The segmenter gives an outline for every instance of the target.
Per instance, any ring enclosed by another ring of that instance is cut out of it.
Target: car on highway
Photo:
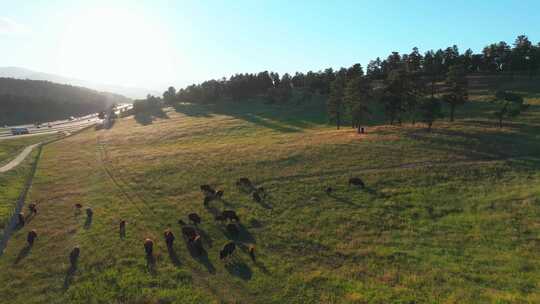
[[[28,129],[29,128],[11,128],[11,131],[12,135],[19,135],[28,134],[30,133]]]

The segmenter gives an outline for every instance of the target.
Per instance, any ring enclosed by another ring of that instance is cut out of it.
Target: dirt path
[[[0,168],[0,173],[3,173],[8,171],[14,168],[20,164],[32,151],[35,147],[39,146],[42,143],[38,143],[26,147],[22,152],[9,162]]]

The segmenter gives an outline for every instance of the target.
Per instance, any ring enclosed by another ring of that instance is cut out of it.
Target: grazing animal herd
[[[186,223],[181,219],[178,220],[181,230],[182,235],[188,246],[195,254],[199,255],[204,253],[204,249],[198,227],[202,223],[202,218],[196,213],[190,213],[187,217],[191,225]],[[239,225],[240,219],[234,210],[224,210],[213,215],[215,221],[222,224],[226,224],[225,229],[227,233],[234,237],[238,236],[240,232]],[[257,187],[247,178],[243,177],[236,181],[236,186],[241,190],[249,194],[255,202],[260,203],[267,197],[267,193],[263,187]],[[223,199],[224,190],[217,190],[206,184],[199,187],[204,196],[203,205],[208,208],[210,202]],[[233,241],[229,241],[222,248],[219,253],[219,259],[227,263],[233,258],[238,243]],[[72,268],[76,268],[81,251],[80,246],[75,246],[71,251],[69,255],[70,264]],[[167,249],[172,250],[175,239],[175,235],[171,229],[167,228],[163,233]],[[154,242],[151,238],[146,238],[143,244],[145,253],[148,258],[153,258],[154,250]],[[348,179],[348,185],[364,189],[366,184],[359,177],[353,177]],[[32,247],[38,235],[36,230],[30,230],[27,235],[27,246]],[[247,251],[252,261],[256,262],[255,251],[255,247],[252,243],[247,246]],[[38,210],[35,202],[28,205],[29,213],[29,217],[37,215]],[[27,219],[22,212],[17,214],[18,224],[21,227],[25,225]],[[120,236],[125,236],[126,228],[126,221],[122,219],[119,223]],[[85,208],[87,220],[91,220],[94,215],[92,208]],[[73,206],[76,215],[80,214],[83,207],[81,203],[77,203]],[[329,195],[335,190],[329,186],[323,191]]]

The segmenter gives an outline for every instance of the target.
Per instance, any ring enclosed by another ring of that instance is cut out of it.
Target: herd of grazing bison
[[[209,205],[213,200],[221,200],[224,193],[223,190],[216,190],[211,186],[206,184],[199,187],[204,196],[203,205],[213,215],[216,222],[225,225],[225,230],[234,239],[240,234],[240,218],[234,210],[219,210]],[[182,219],[177,220],[180,227],[181,234],[190,251],[197,255],[205,253],[198,226],[202,222],[202,218],[196,213],[191,213],[187,216],[189,223],[185,223]],[[267,193],[263,187],[257,187],[246,177],[236,180],[236,187],[241,191],[251,196],[255,202],[261,203],[267,196]],[[219,259],[227,263],[232,259],[237,245],[246,246],[239,241],[229,241],[222,248],[219,253]],[[26,218],[22,212],[17,215],[19,227],[23,227],[29,217],[37,216],[37,203],[32,203],[28,205],[29,214]],[[143,245],[146,258],[153,261],[154,249],[154,241],[150,238],[145,238]],[[75,246],[69,254],[69,260],[71,268],[74,269],[77,265],[81,251],[80,246]],[[176,239],[173,231],[170,227],[163,232],[165,242],[168,249],[171,250]],[[365,188],[364,182],[359,177],[353,177],[348,180],[349,187],[353,186],[361,189]],[[29,230],[27,237],[27,246],[32,247],[38,236],[37,230]],[[124,238],[126,234],[126,220],[120,220],[119,225],[120,238]],[[253,244],[246,244],[247,252],[252,260],[255,261],[255,248]],[[85,209],[87,220],[91,222],[94,212],[90,207]],[[83,205],[78,203],[73,206],[75,211],[75,215],[79,215],[82,213]],[[324,190],[326,194],[330,194],[335,190],[329,186]]]

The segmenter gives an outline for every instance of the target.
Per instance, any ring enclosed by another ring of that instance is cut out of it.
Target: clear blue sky
[[[526,33],[535,44],[540,40],[540,0],[502,1],[498,0],[450,1],[277,1],[209,1],[78,1],[74,0],[26,1],[0,0],[0,66],[15,66],[110,84],[133,85],[160,90],[169,85],[180,87],[187,84],[240,72],[275,71],[279,73],[322,69],[328,67],[337,68],[359,62],[364,66],[377,56],[386,57],[391,51],[408,52],[416,45],[422,52],[434,48],[443,48],[456,43],[463,52],[467,47],[479,52],[486,44],[503,40],[511,44],[517,35]]]

